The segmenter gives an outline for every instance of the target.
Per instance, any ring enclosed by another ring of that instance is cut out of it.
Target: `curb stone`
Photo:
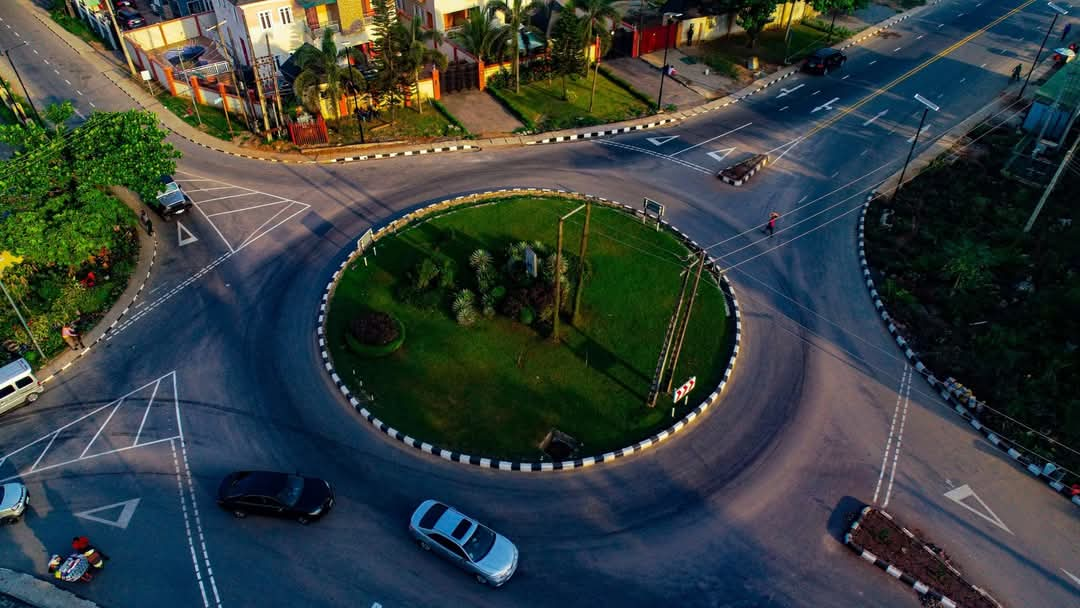
[[[666,440],[686,427],[718,402],[734,370],[741,343],[741,313],[733,287],[720,269],[718,260],[710,255],[707,267],[725,295],[725,303],[733,312],[730,317],[734,324],[734,341],[731,354],[720,383],[707,398],[673,425],[645,439],[626,447],[596,456],[556,462],[522,461],[509,461],[451,451],[405,434],[382,421],[366,408],[360,398],[352,393],[335,370],[329,351],[325,329],[329,302],[339,278],[349,264],[375,246],[379,238],[394,234],[417,219],[437,214],[460,205],[470,206],[480,201],[499,199],[514,195],[560,196],[585,200],[622,210],[638,217],[643,217],[640,210],[609,199],[562,190],[529,188],[509,188],[444,199],[412,212],[406,214],[374,232],[366,244],[363,236],[357,243],[357,248],[344,259],[329,281],[322,296],[316,321],[316,339],[326,372],[342,394],[363,418],[383,433],[411,447],[447,460],[481,467],[506,471],[556,471],[582,468],[613,461],[637,452],[643,451]],[[700,246],[681,231],[667,222],[662,220],[663,225],[674,233],[681,242],[692,250],[701,250]]]
[[[962,387],[952,377],[942,382],[924,365],[919,356],[909,345],[893,321],[877,291],[865,253],[865,221],[871,202],[883,195],[872,190],[866,197],[858,223],[858,251],[862,275],[875,309],[906,358],[933,389],[937,390],[942,398],[965,420],[991,443],[1005,453],[1033,476],[1044,479],[1051,489],[1074,504],[1080,507],[1080,496],[1069,496],[1070,488],[1060,481],[1045,474],[1056,469],[1053,463],[1025,455],[1016,449],[1017,444],[997,434],[983,424],[975,413],[968,407],[973,401],[976,412],[983,404],[973,399],[967,399]]]
[[[38,608],[98,608],[98,604],[82,598],[49,582],[41,580],[31,575],[0,567],[0,594],[9,596]]]
[[[730,166],[720,171],[716,176],[727,184],[738,187],[749,181],[754,175],[767,165],[770,159],[766,153],[761,155],[757,155],[739,163]],[[750,171],[738,179],[727,174],[738,167],[752,160]]]
[[[958,604],[926,584],[909,575],[852,541],[852,532],[858,528],[862,520],[874,508],[867,506],[861,510],[858,518],[852,523],[844,537],[844,542],[850,549],[864,560],[878,567],[891,576],[912,587],[914,591],[920,595],[926,595],[936,600],[945,608],[957,608]],[[932,554],[937,555],[935,551],[920,540],[906,528],[897,524],[903,533],[914,541],[918,542],[923,549]],[[968,583],[972,589],[996,605],[1001,606],[995,599],[979,587]],[[959,578],[966,581],[960,572],[949,563],[941,561],[947,567]],[[878,509],[879,514],[896,523],[893,517],[883,510]]]

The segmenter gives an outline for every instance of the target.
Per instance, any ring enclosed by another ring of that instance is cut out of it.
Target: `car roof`
[[[838,50],[830,47],[819,49],[813,53],[812,57],[826,57],[842,53]]]
[[[278,472],[258,471],[240,471],[231,474],[226,478],[228,482],[226,495],[230,497],[245,495],[274,495],[281,489],[287,474]]]
[[[433,529],[461,544],[475,524],[472,520],[454,509],[448,508],[435,524]]]

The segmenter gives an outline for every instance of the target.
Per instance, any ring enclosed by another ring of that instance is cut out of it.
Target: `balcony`
[[[319,23],[316,28],[304,21],[304,28],[307,41],[317,46],[322,40],[325,31],[329,30],[336,34],[342,33],[340,25],[337,21],[329,20]]]

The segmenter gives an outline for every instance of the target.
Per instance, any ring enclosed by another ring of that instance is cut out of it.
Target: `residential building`
[[[400,12],[413,18],[420,18],[423,25],[426,29],[433,29],[444,34],[449,30],[462,26],[467,19],[469,11],[475,8],[479,8],[486,3],[481,0],[397,0],[397,5]]]

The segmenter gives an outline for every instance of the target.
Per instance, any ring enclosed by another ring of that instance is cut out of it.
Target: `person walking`
[[[1070,23],[1066,23],[1062,31],[1061,38],[1059,39],[1063,42],[1068,35],[1070,33],[1072,24]]]
[[[140,214],[140,220],[144,225],[147,232],[149,236],[154,236],[154,231],[152,222],[146,210],[142,210]]]
[[[763,233],[767,233],[770,237],[774,234],[776,222],[780,215],[779,213],[774,211],[770,213],[769,219],[762,231]]]
[[[64,341],[71,349],[76,351],[85,348],[80,335],[69,322],[63,326],[61,330],[61,334]]]
[[[693,42],[694,38],[694,26],[691,22],[687,30],[686,41],[686,47],[692,47]]]
[[[1021,80],[1022,66],[1021,64],[1017,64],[1013,69],[1011,77],[1011,81],[1015,81],[1019,82]]]

